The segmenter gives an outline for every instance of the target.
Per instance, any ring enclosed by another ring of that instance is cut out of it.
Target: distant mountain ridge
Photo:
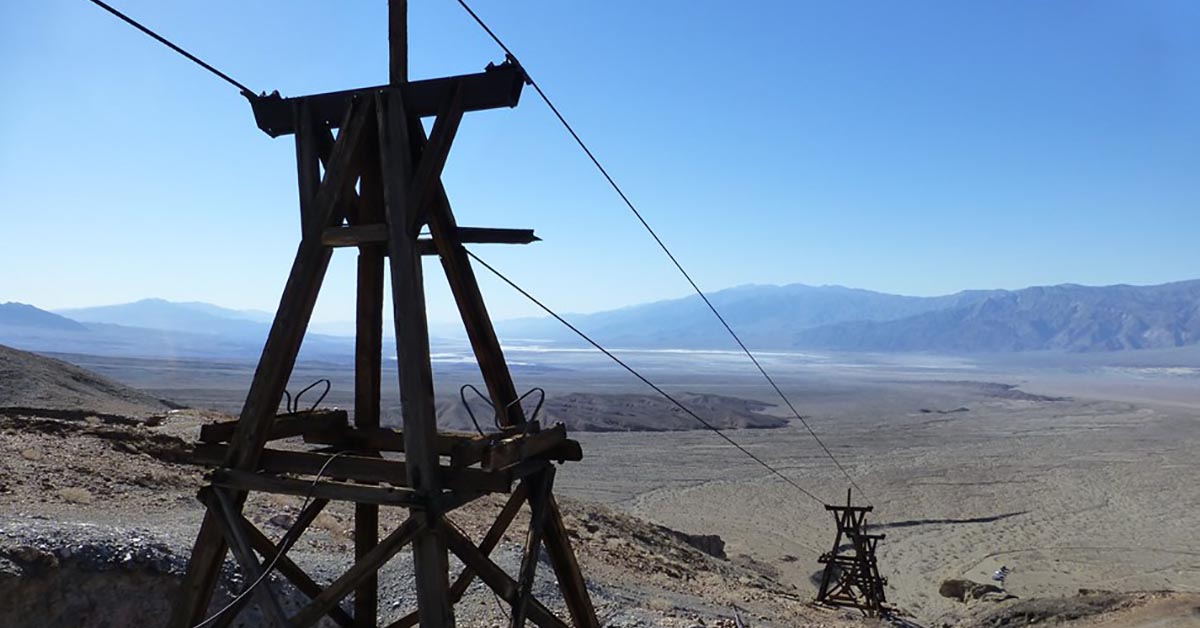
[[[1027,351],[1087,352],[1174,348],[1200,344],[1200,279],[1150,286],[1114,285],[1097,287],[1068,284],[1011,290],[974,290],[933,297],[904,296],[838,286],[746,285],[710,293],[709,298],[750,348],[761,350],[816,350],[864,352],[1000,353]],[[49,312],[19,303],[0,304],[0,341],[30,350],[123,355],[153,355],[257,357],[268,331],[270,313],[232,310],[203,303],[174,303],[155,298],[132,303]],[[567,317],[589,335],[611,348],[676,349],[728,349],[737,347],[698,296]],[[507,342],[579,343],[554,319],[532,318],[496,322],[498,334]],[[352,339],[309,333],[304,351],[339,356],[352,354]]]
[[[993,293],[982,299],[969,300],[958,306],[884,322],[854,321],[819,327],[797,333],[793,346],[852,351],[923,351],[960,353],[1047,350],[1082,352],[1179,347],[1200,344],[1200,280],[1149,286],[1120,285],[1096,287],[1067,284]]]
[[[177,331],[193,333],[241,336],[247,334],[255,336],[262,335],[263,326],[271,322],[272,314],[266,312],[234,310],[200,302],[175,302],[153,298],[122,304],[58,310],[58,314],[83,323],[102,323],[149,329]]]
[[[35,307],[31,305],[14,302],[0,303],[0,326],[10,326],[16,328],[26,328],[79,331],[86,328],[78,322],[70,319]]]
[[[940,352],[957,353],[1053,350],[1079,352],[1164,348],[1200,344],[1200,279],[1152,286],[1120,285],[1093,287],[1069,284],[1012,290],[973,290],[937,297],[910,297],[835,286],[744,286],[711,293],[709,299],[750,347],[762,350],[793,350],[816,349],[865,352]],[[723,328],[699,298],[695,296],[569,318],[583,330],[609,346],[635,348],[730,348],[732,342]],[[550,319],[522,319],[497,323],[503,337],[556,341],[574,340]]]
[[[28,351],[136,357],[255,359],[260,355],[270,326],[271,315],[263,312],[231,310],[204,303],[178,303],[157,299],[147,299],[133,303],[66,310],[56,314],[26,304],[10,303],[0,305],[0,343]],[[311,333],[306,336],[302,351],[309,355],[339,357],[353,354],[353,340]]]

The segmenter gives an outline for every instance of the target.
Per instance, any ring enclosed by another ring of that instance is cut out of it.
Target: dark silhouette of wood
[[[825,509],[833,513],[837,527],[833,550],[821,556],[819,561],[825,565],[817,597],[818,602],[833,606],[857,608],[869,616],[877,616],[886,611],[886,578],[880,577],[876,556],[877,543],[886,535],[867,533],[865,521],[867,515],[874,509],[870,506],[852,506],[852,493],[848,489],[846,506],[825,505]],[[843,545],[843,539],[850,542]]]

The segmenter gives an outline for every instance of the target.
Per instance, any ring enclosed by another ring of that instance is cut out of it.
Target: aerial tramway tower
[[[308,627],[326,616],[342,626],[379,626],[377,571],[397,553],[411,545],[418,608],[388,626],[453,626],[453,607],[476,576],[511,607],[511,626],[598,627],[597,619],[553,494],[554,463],[581,459],[581,447],[559,425],[545,429],[525,416],[463,245],[467,243],[526,243],[536,239],[530,230],[459,228],[439,176],[465,112],[516,106],[527,76],[512,58],[481,73],[418,81],[407,80],[407,0],[389,0],[390,78],[388,85],[292,98],[248,94],[258,127],[272,137],[295,136],[302,236],[275,318],[238,420],[204,427],[197,452],[215,467],[199,496],[207,508],[170,621],[174,628],[189,628],[204,620],[221,566],[229,550],[254,587],[253,597],[268,620],[278,626]],[[357,319],[354,420],[337,410],[277,413],[334,248],[357,249]],[[421,256],[440,258],[497,415],[497,431],[480,435],[440,433],[436,424]],[[289,543],[274,543],[241,513],[250,491],[305,496],[307,504],[284,539],[295,540],[332,499],[355,503],[355,562],[348,572],[324,587],[284,554]],[[380,402],[385,263],[390,273],[404,430],[381,428]],[[510,494],[481,543],[476,544],[447,519],[457,507],[490,493]],[[488,557],[520,509],[527,502],[532,514],[520,573],[514,579]],[[548,555],[569,613],[569,624],[531,595],[542,546]],[[274,568],[312,599],[301,611],[287,617],[265,572]],[[408,520],[380,537],[378,508],[406,508]],[[270,447],[272,441],[296,436],[322,448],[305,451]],[[228,625],[251,596],[244,596],[207,626]],[[448,563],[453,553],[466,567],[451,584]],[[427,138],[420,119],[437,116]],[[352,614],[341,604],[353,592]]]

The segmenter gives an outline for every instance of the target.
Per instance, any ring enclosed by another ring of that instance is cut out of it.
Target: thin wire
[[[211,623],[236,606],[257,587],[260,583],[264,582],[277,563],[298,539],[303,529],[293,537],[286,534],[279,544],[279,548],[272,559],[263,569],[259,577],[221,609],[191,628],[202,628]],[[312,482],[304,501],[299,510],[303,512],[312,502],[313,494],[318,483],[331,463],[340,456],[352,452],[348,450],[333,454],[325,461]]]
[[[526,71],[526,79],[617,194],[712,312],[797,419],[820,446],[854,488],[869,502],[866,492],[858,485],[777,384],[686,270],[637,208],[538,84]],[[495,33],[471,8],[464,0],[456,0],[475,21],[507,55],[523,67],[512,52]]]
[[[718,428],[698,415],[675,398],[594,340],[503,274],[469,250],[464,249],[469,256],[500,279],[606,356],[673,404],[681,410],[775,475],[805,495],[822,504],[826,503],[811,492],[805,489],[750,451],[735,441]]]
[[[239,89],[245,96],[254,96],[255,92],[226,74],[141,24],[101,0],[89,0],[93,3],[159,42],[205,69]]]

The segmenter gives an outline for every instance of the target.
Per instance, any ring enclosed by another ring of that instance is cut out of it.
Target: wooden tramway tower
[[[819,561],[825,565],[818,591],[816,601],[831,606],[857,608],[869,616],[877,616],[887,612],[885,588],[887,580],[880,575],[877,563],[876,551],[879,541],[884,539],[885,535],[867,533],[866,516],[873,510],[873,506],[852,506],[851,491],[848,489],[846,506],[825,505],[826,510],[834,515],[837,531],[832,551],[820,556]],[[847,546],[843,546],[843,539],[849,542]]]
[[[560,425],[545,429],[527,421],[463,245],[467,242],[525,243],[534,240],[531,230],[458,228],[439,177],[464,112],[516,106],[527,76],[512,58],[479,74],[410,82],[407,76],[407,1],[389,0],[390,82],[384,86],[293,98],[249,95],[258,126],[270,136],[295,135],[302,238],[243,409],[235,422],[205,426],[196,452],[216,467],[199,495],[207,508],[170,621],[173,628],[190,628],[203,620],[228,550],[252,583],[271,565],[312,600],[296,614],[286,617],[268,579],[239,603],[257,602],[266,618],[277,626],[304,627],[328,617],[341,626],[378,626],[378,570],[407,545],[412,548],[418,609],[388,626],[454,626],[453,607],[476,576],[512,608],[511,625],[592,628],[599,625],[552,491],[555,461],[580,460],[581,450]],[[358,248],[354,424],[338,410],[277,414],[334,247]],[[421,261],[423,255],[439,256],[497,414],[498,431],[481,436],[441,433],[437,430]],[[285,538],[296,538],[331,499],[355,503],[355,563],[343,576],[322,587],[286,556],[276,559],[280,548],[242,515],[243,504],[251,491],[311,497]],[[390,270],[403,424],[402,432],[379,426],[385,263]],[[511,493],[482,542],[476,546],[446,518],[452,510],[489,493]],[[487,557],[525,502],[532,512],[521,571],[514,579]],[[541,546],[547,552],[570,616],[568,623],[531,596]],[[409,516],[401,526],[379,538],[379,506],[407,508]],[[298,436],[326,447],[320,451],[270,449],[271,440]],[[448,575],[450,552],[466,566],[452,585]],[[240,609],[236,606],[206,625],[228,625]],[[427,138],[420,118],[437,115]],[[341,602],[354,592],[353,614]]]

